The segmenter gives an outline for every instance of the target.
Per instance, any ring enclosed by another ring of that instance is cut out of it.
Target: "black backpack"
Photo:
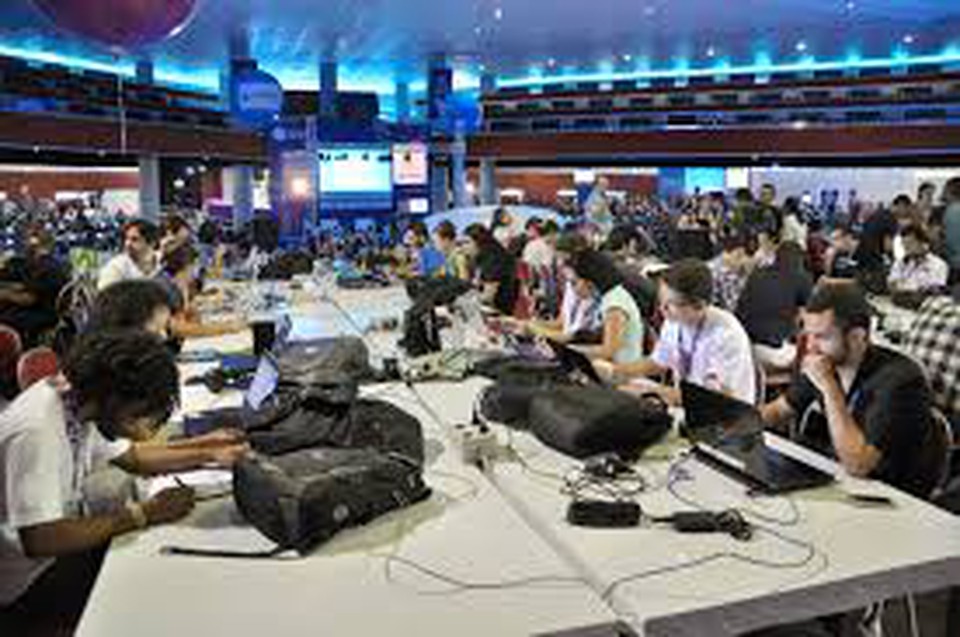
[[[478,407],[481,415],[487,420],[522,429],[528,428],[530,408],[534,398],[550,392],[555,386],[572,384],[566,373],[558,363],[550,361],[531,361],[516,357],[487,361],[476,365],[474,371],[478,374],[497,381],[481,392]]]
[[[665,403],[657,397],[638,397],[613,389],[594,385],[582,386],[556,387],[535,397],[530,405],[529,428],[544,444],[576,458],[584,458],[603,453],[613,452],[627,458],[638,458],[648,448],[660,440],[672,427],[672,418]]]
[[[374,373],[369,361],[369,351],[363,339],[357,337],[343,336],[337,337],[298,341],[288,344],[276,356],[281,382],[307,387],[317,384],[327,384],[347,379],[357,382],[370,379]]]
[[[331,388],[332,393],[339,395],[331,401],[315,388],[297,398],[279,401],[281,408],[267,412],[262,419],[246,423],[246,434],[251,447],[257,452],[269,455],[280,455],[303,449],[318,447],[342,448],[369,448],[379,452],[401,455],[417,463],[423,463],[424,451],[422,428],[419,420],[390,403],[371,399],[361,399],[339,402],[347,397],[349,389]]]
[[[279,547],[264,555],[274,555],[287,550],[295,550],[302,555],[307,554],[345,528],[361,526],[386,513],[427,499],[432,493],[424,482],[419,464],[399,454],[384,454],[371,449],[319,449],[305,450],[278,457],[253,456],[240,461],[234,468],[234,498],[242,516]]]

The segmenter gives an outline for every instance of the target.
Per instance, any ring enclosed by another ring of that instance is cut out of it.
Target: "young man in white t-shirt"
[[[151,278],[155,273],[158,265],[156,253],[157,241],[157,230],[155,226],[146,220],[136,219],[125,224],[122,231],[123,248],[122,252],[111,259],[101,270],[98,276],[97,289],[102,290],[117,282],[135,279]]]
[[[108,463],[135,474],[150,475],[189,470],[210,464],[229,466],[247,451],[244,443],[216,439],[205,444],[176,447],[149,442],[177,405],[179,398],[179,379],[176,363],[160,338],[142,331],[102,331],[85,336],[75,346],[60,377],[35,384],[0,413],[0,634],[29,630],[39,625],[61,628],[78,619],[83,593],[92,582],[74,582],[75,588],[50,586],[50,581],[57,579],[57,559],[90,555],[115,537],[151,525],[174,521],[190,513],[195,499],[190,489],[167,489],[144,503],[130,503],[118,512],[101,515],[86,515],[81,491],[87,475]],[[98,569],[94,566],[83,570],[92,578]]]
[[[656,346],[651,356],[633,365],[619,365],[607,370],[608,374],[641,377],[628,383],[622,389],[639,393],[657,393],[672,405],[680,405],[680,393],[677,387],[657,384],[647,379],[664,376],[670,371],[675,381],[683,380],[718,391],[748,403],[757,403],[756,375],[750,342],[745,330],[733,314],[712,305],[712,277],[708,266],[699,260],[689,259],[675,263],[662,277],[660,289],[660,303],[665,320]]]

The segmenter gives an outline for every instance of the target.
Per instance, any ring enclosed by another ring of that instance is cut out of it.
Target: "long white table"
[[[880,483],[849,478],[833,462],[782,439],[768,435],[770,445],[839,476],[836,484],[785,498],[752,498],[741,484],[692,459],[677,463],[683,445],[674,437],[650,450],[638,468],[649,487],[638,499],[646,514],[662,516],[697,505],[714,510],[736,508],[747,512],[747,519],[761,527],[749,543],[723,535],[680,535],[668,527],[648,525],[626,530],[598,530],[573,527],[564,520],[570,497],[561,493],[562,479],[580,464],[542,445],[531,434],[501,431],[498,436],[511,453],[490,465],[487,475],[536,532],[581,572],[620,615],[645,635],[678,637],[708,635],[720,637],[854,609],[909,593],[919,593],[960,585],[960,519]],[[466,418],[475,395],[485,382],[477,380],[459,386],[456,393],[426,391],[443,417],[455,421]],[[848,492],[888,496],[896,503],[893,509],[858,509],[847,497]],[[674,482],[674,491],[689,502],[682,502],[665,487],[671,466],[686,478]],[[730,553],[765,562],[763,566],[720,555]]]
[[[240,519],[231,499],[202,503],[187,520],[118,539],[110,548],[77,634],[83,637],[167,637],[171,635],[214,635],[292,637],[321,634],[350,635],[528,635],[612,622],[616,617],[579,573],[536,535],[478,469],[462,464],[445,427],[434,421],[403,384],[371,387],[368,393],[392,402],[419,418],[424,426],[428,460],[425,477],[435,494],[427,501],[377,520],[366,527],[345,531],[303,559],[246,560],[179,557],[160,554],[166,545],[251,551],[272,548],[267,540]],[[295,338],[350,332],[346,319],[325,304],[295,308]],[[184,413],[238,402],[238,393],[215,397],[200,386],[188,386],[184,392]],[[341,300],[353,315],[382,315],[397,310],[382,297],[344,294]],[[249,336],[194,342],[190,347],[235,349],[249,344]],[[186,377],[204,370],[195,364],[184,371]],[[443,394],[448,390],[438,385],[432,390]]]
[[[653,636],[726,635],[861,607],[890,597],[960,585],[960,520],[881,484],[840,477],[838,484],[784,499],[749,499],[743,486],[694,461],[683,462],[675,492],[692,503],[714,509],[738,507],[763,528],[747,543],[723,535],[689,536],[656,526],[610,531],[573,528],[564,519],[569,497],[561,493],[562,477],[579,463],[552,451],[527,434],[498,431],[505,452],[484,471],[463,464],[450,438],[452,424],[467,422],[484,381],[472,378],[464,383],[428,383],[418,387],[439,423],[402,384],[371,387],[366,391],[397,404],[422,420],[427,441],[426,479],[436,491],[431,500],[340,535],[307,558],[292,560],[214,560],[160,555],[164,545],[249,550],[269,548],[268,542],[239,519],[230,500],[202,504],[187,521],[123,538],[112,545],[79,630],[81,637],[189,634],[277,635],[348,634],[527,635],[624,619],[642,634]],[[664,487],[682,445],[673,439],[651,450],[638,467],[650,486],[638,499],[646,513],[656,516],[690,508]],[[295,337],[351,332],[350,322],[326,304],[295,308]],[[341,302],[359,321],[401,311],[395,291],[343,294]],[[231,404],[239,395],[213,396],[202,387],[190,386],[184,390],[184,412]],[[888,495],[897,505],[890,510],[856,508],[845,499],[845,491]],[[779,439],[770,440],[783,450],[836,473],[835,464]],[[235,349],[249,345],[249,337],[196,342],[193,346]],[[385,355],[392,353],[391,337],[381,334],[375,345]],[[761,565],[719,555],[730,553],[765,562]]]

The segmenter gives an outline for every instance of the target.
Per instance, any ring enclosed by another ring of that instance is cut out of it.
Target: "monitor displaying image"
[[[420,143],[411,143],[409,144],[396,144],[393,149],[393,178],[395,186],[424,186],[428,184],[429,178],[429,162],[427,145]]]
[[[386,208],[393,205],[393,180],[392,153],[389,145],[351,145],[323,147],[318,151],[321,208],[342,209]]]

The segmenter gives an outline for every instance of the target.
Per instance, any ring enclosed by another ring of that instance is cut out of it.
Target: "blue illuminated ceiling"
[[[475,85],[482,71],[494,72],[504,84],[520,84],[536,79],[621,77],[706,72],[719,68],[748,67],[755,71],[808,68],[813,65],[854,63],[882,64],[916,58],[960,63],[960,2],[927,0],[284,0],[202,0],[195,22],[175,39],[152,50],[162,80],[217,88],[220,68],[227,57],[227,33],[238,23],[248,23],[252,52],[265,69],[277,75],[288,88],[315,88],[319,58],[334,54],[342,61],[341,82],[344,87],[390,93],[397,79],[412,81],[414,90],[422,86],[423,69],[430,54],[443,51],[453,63],[461,86]],[[6,0],[0,4],[0,52],[130,71],[134,56],[116,56],[93,45],[84,44],[58,32],[24,0]]]

